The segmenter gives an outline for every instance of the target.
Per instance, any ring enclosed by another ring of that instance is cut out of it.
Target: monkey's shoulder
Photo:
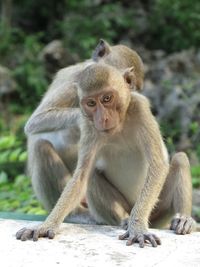
[[[139,111],[137,112],[144,111],[151,112],[151,107],[150,102],[147,97],[139,93],[134,91],[134,92],[131,93],[131,98],[129,107],[130,111],[135,111],[133,112]]]

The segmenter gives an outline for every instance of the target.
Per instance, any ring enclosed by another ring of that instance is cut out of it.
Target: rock
[[[40,57],[45,64],[47,71],[51,74],[56,72],[61,68],[71,65],[77,62],[77,57],[68,51],[67,48],[65,48],[61,40],[55,40],[51,42],[46,46],[45,46],[40,55]]]
[[[50,267],[57,266],[63,267],[70,266],[76,267],[88,266],[92,267],[101,266],[133,266],[137,267],[170,266],[199,267],[200,260],[199,247],[200,233],[195,233],[188,235],[176,235],[170,231],[164,230],[150,230],[160,237],[162,241],[162,245],[154,248],[147,244],[144,248],[139,248],[137,243],[131,246],[125,246],[126,241],[118,240],[118,235],[125,232],[117,227],[90,225],[62,224],[59,234],[53,240],[45,239],[40,239],[36,242],[30,241],[23,242],[15,239],[15,232],[24,227],[28,227],[39,223],[26,221],[0,220],[0,232],[1,240],[0,247],[2,264],[7,267],[21,267],[42,265]]]
[[[196,166],[200,164],[200,163],[199,159],[196,153],[194,152],[196,151],[191,151],[190,154],[190,162],[191,166]]]
[[[149,27],[149,25],[147,17],[147,13],[144,8],[139,3],[138,7],[139,8],[135,9],[134,20],[135,27],[134,28],[138,36],[139,35],[144,34],[148,31]],[[140,8],[139,6],[140,5]]]
[[[171,80],[173,74],[172,73],[167,65],[165,60],[160,60],[160,59],[156,61],[150,65],[151,66],[147,69],[149,70],[146,74],[146,76],[147,78],[152,80],[156,84],[166,80]]]
[[[195,70],[194,60],[195,56],[193,48],[189,50],[187,50],[176,53],[174,53],[167,58],[167,63],[170,68],[173,72],[180,73],[183,75],[184,73],[189,74],[194,72]]]
[[[166,58],[166,52],[163,50],[155,50],[152,54],[152,58],[154,61],[154,59],[156,60],[160,60],[164,58],[165,56]]]
[[[11,93],[15,91],[16,89],[16,83],[12,77],[11,75],[11,71],[5,67],[1,66],[0,67],[0,96],[2,95],[6,95]]]
[[[190,151],[191,149],[195,150],[199,144],[200,132],[200,114],[199,110],[200,104],[200,62],[198,62],[199,51],[196,52],[192,49],[180,52],[166,56],[162,51],[152,51],[151,56],[146,57],[145,67],[146,73],[145,72],[144,94],[151,100],[153,113],[157,116],[159,122],[163,125],[165,125],[166,132],[164,134],[171,137],[176,150]]]
[[[194,60],[197,70],[198,68],[199,73],[200,71],[200,49],[199,49],[196,54],[195,58],[195,62]]]
[[[193,189],[193,204],[194,206],[198,206],[200,209],[200,189]]]

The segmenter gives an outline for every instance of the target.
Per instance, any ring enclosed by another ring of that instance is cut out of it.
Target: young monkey
[[[28,140],[28,171],[31,178],[34,191],[37,197],[45,209],[48,211],[52,210],[58,199],[66,184],[71,178],[77,164],[78,152],[78,143],[80,138],[79,121],[80,114],[79,101],[77,93],[77,89],[74,83],[79,81],[80,73],[88,66],[97,62],[102,62],[120,69],[125,69],[134,65],[134,77],[136,90],[141,91],[143,84],[143,77],[144,73],[142,60],[136,52],[123,45],[110,46],[107,42],[101,39],[93,54],[93,59],[87,60],[76,65],[70,66],[59,71],[50,87],[47,91],[42,100],[25,125],[25,130]]]
[[[38,227],[31,229],[24,228],[16,233],[17,239],[26,240],[31,238],[35,241],[40,237],[53,238],[63,220],[80,202],[83,196],[87,193],[87,200],[90,212],[98,223],[117,225],[121,224],[124,220],[128,221],[127,231],[118,238],[123,239],[128,239],[127,246],[139,241],[139,246],[144,247],[146,241],[154,247],[161,244],[160,239],[148,230],[148,220],[152,223],[157,222],[167,213],[176,214],[171,223],[170,228],[178,234],[188,234],[195,228],[195,223],[191,216],[191,185],[190,168],[187,156],[183,153],[179,153],[174,156],[169,167],[168,154],[157,123],[151,112],[148,99],[132,90],[135,86],[133,76],[133,68],[126,70],[124,74],[110,66],[98,63],[89,66],[82,71],[77,85],[77,89],[81,111],[80,119],[81,125],[81,135],[77,166],[72,179],[68,182],[57,203],[45,222]]]

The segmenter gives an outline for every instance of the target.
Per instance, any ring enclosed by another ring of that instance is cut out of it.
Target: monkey
[[[80,73],[82,70],[91,64],[103,62],[122,70],[128,67],[134,66],[133,78],[135,82],[137,90],[141,92],[143,85],[143,79],[144,73],[142,60],[136,52],[123,45],[110,46],[105,40],[100,41],[93,53],[92,58],[81,63],[67,67],[59,71],[56,76],[50,87],[44,96],[42,100],[25,125],[25,133],[28,138],[28,173],[31,178],[34,191],[39,201],[46,210],[50,211],[54,206],[66,184],[72,176],[77,163],[78,151],[78,144],[80,137],[79,121],[80,111],[76,87],[74,86],[74,82],[78,82]]]
[[[54,238],[63,220],[80,202],[82,197],[86,194],[90,212],[98,223],[105,224],[120,225],[123,221],[128,220],[127,231],[118,237],[122,240],[127,239],[127,245],[131,245],[137,241],[142,248],[149,242],[154,248],[161,244],[160,238],[149,230],[149,223],[154,224],[168,213],[172,216],[170,228],[177,234],[188,234],[195,228],[195,222],[191,216],[191,181],[189,161],[185,153],[179,152],[173,156],[171,163],[157,122],[151,111],[149,100],[135,90],[133,68],[129,68],[123,72],[107,64],[97,63],[86,67],[80,74],[78,83],[75,83],[81,112],[79,120],[80,124],[80,141],[78,153],[78,161],[73,176],[66,185],[58,201],[46,220],[39,226],[35,228],[23,228],[16,233],[16,238],[23,241],[30,239],[37,241],[39,237]]]

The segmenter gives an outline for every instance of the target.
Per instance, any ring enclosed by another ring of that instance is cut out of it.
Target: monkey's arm
[[[94,142],[86,139],[90,134],[86,133],[85,138],[81,140],[81,146],[79,152],[78,163],[72,179],[68,182],[54,208],[50,214],[44,222],[38,227],[30,229],[26,228],[19,230],[16,234],[16,238],[24,241],[31,238],[35,241],[37,241],[39,237],[44,237],[53,238],[55,235],[60,225],[63,221],[66,216],[78,205],[85,194],[88,181],[91,172],[93,167],[94,160],[96,156],[96,151],[99,144],[93,138]]]
[[[48,109],[41,112],[37,113],[32,116],[31,117],[26,124],[24,130],[26,135],[36,134],[38,133],[47,132],[65,129],[71,125],[79,125],[80,109],[78,108],[53,108],[53,107]]]
[[[122,234],[121,239],[128,237],[127,245],[131,245],[136,238],[142,248],[144,246],[145,239],[149,241],[153,246],[157,246],[160,242],[158,238],[154,235],[148,234],[148,220],[151,213],[158,199],[158,197],[164,184],[168,169],[167,165],[165,164],[161,167],[152,164],[149,168],[148,174],[145,183],[141,192],[131,212],[128,231],[123,236]]]
[[[157,201],[162,188],[166,178],[168,171],[168,164],[165,162],[151,155],[151,158],[149,162],[149,167],[146,180],[143,187],[131,212],[129,222],[128,231],[123,235],[118,238],[123,239],[128,238],[127,245],[130,245],[137,241],[139,242],[140,247],[144,247],[146,240],[150,242],[154,247],[161,243],[160,239],[155,235],[148,232],[148,220],[151,213]],[[149,151],[145,153],[151,153],[151,148]]]
[[[151,113],[150,109],[146,102],[143,105],[145,108],[144,112],[138,112],[139,116],[142,114],[141,118],[137,118],[141,125],[138,125],[137,143],[140,147],[142,151],[144,157],[148,165],[148,169],[146,179],[142,189],[131,212],[130,217],[128,231],[124,235],[120,236],[120,239],[128,238],[127,245],[130,245],[136,241],[140,242],[139,243],[140,247],[144,247],[145,240],[148,240],[153,246],[157,246],[160,242],[159,238],[153,234],[148,233],[148,220],[151,213],[158,199],[160,193],[164,184],[169,168],[168,157],[166,152],[164,146],[158,125],[155,119]]]
[[[79,125],[80,110],[77,95],[76,87],[72,84],[61,84],[59,88],[56,87],[57,81],[55,80],[47,92],[42,101],[35,111],[33,113],[29,119],[25,126],[25,131],[26,135],[28,135],[58,130],[65,129],[70,125],[74,124]]]

